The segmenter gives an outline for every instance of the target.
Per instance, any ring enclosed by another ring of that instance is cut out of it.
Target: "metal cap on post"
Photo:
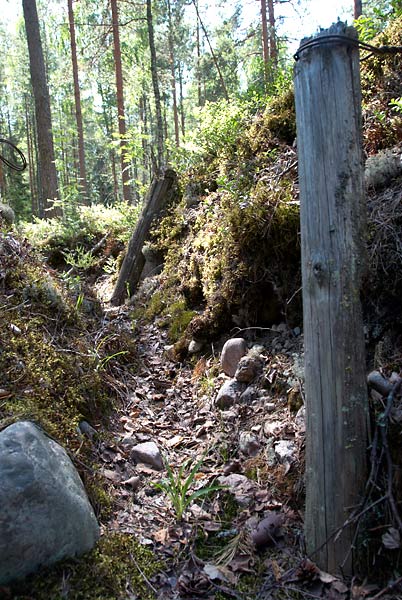
[[[349,574],[353,571],[354,529],[350,522],[351,513],[359,504],[366,480],[367,420],[367,398],[363,325],[359,295],[365,258],[365,216],[361,130],[361,103],[358,40],[355,29],[339,22],[311,38],[303,40],[295,58],[295,92],[301,202],[301,226],[307,429],[306,436],[306,504],[305,529],[307,548],[312,559],[324,570]]]

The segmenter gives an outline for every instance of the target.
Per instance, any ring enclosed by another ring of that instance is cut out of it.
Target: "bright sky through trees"
[[[352,0],[301,0],[300,6],[292,7],[297,2],[280,4],[277,8],[278,16],[280,12],[285,18],[280,29],[281,34],[288,36],[292,42],[292,48],[297,45],[302,37],[311,35],[320,27],[327,27],[338,19],[351,21],[352,17],[353,4]],[[0,0],[0,13],[2,17],[3,23],[8,23],[12,26],[16,19],[22,14],[21,3],[16,0]],[[242,16],[246,24],[255,19],[259,13],[260,0],[242,0]],[[210,20],[212,27],[218,11],[211,10],[216,0],[200,3],[200,8],[204,4],[209,6],[208,11],[203,11],[207,21]],[[234,0],[228,0],[225,4],[225,14],[231,12],[235,5]]]

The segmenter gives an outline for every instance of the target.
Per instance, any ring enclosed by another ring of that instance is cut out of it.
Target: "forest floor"
[[[280,598],[379,598],[378,587],[360,585],[356,580],[351,585],[320,570],[306,556],[303,548],[304,462],[304,416],[299,409],[303,394],[301,381],[294,366],[301,359],[302,337],[285,328],[259,331],[260,337],[255,339],[255,331],[242,332],[250,346],[258,343],[264,362],[264,380],[258,383],[268,391],[248,404],[238,404],[222,411],[213,404],[216,394],[226,377],[219,369],[219,345],[210,347],[208,354],[186,363],[177,363],[169,358],[169,344],[166,332],[155,324],[142,324],[136,330],[139,353],[139,368],[132,391],[114,414],[107,438],[94,443],[103,475],[110,482],[115,509],[104,530],[134,534],[139,542],[153,550],[165,566],[157,576],[149,579],[143,574],[144,581],[158,599],[201,598],[273,599]],[[145,442],[155,442],[165,461],[163,469],[132,459],[132,447]],[[127,309],[114,310],[115,319],[130,319]],[[219,484],[222,488],[205,495],[201,490]],[[184,509],[182,519],[177,513],[180,502]],[[165,491],[154,486],[165,481]],[[384,592],[380,598],[397,598]],[[188,483],[188,494],[182,487]],[[188,499],[195,492],[194,502]],[[137,598],[134,591],[128,597]],[[171,470],[168,478],[167,463]]]

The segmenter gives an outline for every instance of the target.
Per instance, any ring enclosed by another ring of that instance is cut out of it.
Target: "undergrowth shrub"
[[[19,229],[35,247],[44,247],[57,244],[69,248],[74,247],[78,241],[90,243],[94,242],[108,232],[111,238],[126,243],[129,239],[136,223],[141,209],[141,205],[133,206],[125,202],[121,202],[113,206],[106,206],[99,204],[94,204],[90,206],[77,206],[73,214],[67,213],[63,218],[41,219],[35,218],[34,223],[21,223]]]
[[[402,96],[402,53],[391,55],[372,55],[362,62],[361,74],[363,107],[363,131],[365,148],[368,154],[374,154],[381,150],[397,144],[402,138],[402,115],[400,109],[399,101]],[[388,45],[393,46],[402,46],[402,14],[391,21],[387,28],[370,42],[376,46]]]

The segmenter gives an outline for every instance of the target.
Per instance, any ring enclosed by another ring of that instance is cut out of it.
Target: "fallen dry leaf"
[[[389,550],[394,550],[400,548],[401,543],[400,532],[396,528],[390,527],[387,532],[382,535],[382,543],[385,548]]]
[[[116,484],[122,483],[121,482],[121,476],[115,471],[108,469],[104,469],[101,471],[104,477]]]

